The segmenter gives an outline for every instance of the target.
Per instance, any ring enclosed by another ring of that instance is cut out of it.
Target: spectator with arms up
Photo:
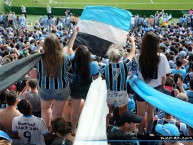
[[[129,70],[130,69],[132,64],[132,60],[135,54],[135,38],[129,36],[128,38],[131,44],[131,47],[129,55],[122,61],[121,59],[123,58],[124,54],[124,50],[122,46],[116,45],[115,44],[111,45],[108,51],[107,50],[107,55],[109,59],[109,61],[101,71],[102,75],[105,77],[107,85],[107,102],[109,109],[109,115],[112,111],[112,108],[115,102],[118,107],[120,116],[123,112],[127,111],[128,97],[127,91],[126,88],[126,81]],[[109,116],[108,114],[107,118],[107,122],[108,122]]]
[[[74,31],[74,33],[69,43],[68,48],[68,53],[70,56],[71,61],[72,60],[73,80],[73,81],[70,87],[71,91],[72,103],[72,113],[71,117],[72,129],[74,133],[76,129],[76,123],[77,125],[79,115],[80,113],[79,108],[81,100],[81,98],[84,99],[86,99],[87,93],[89,88],[92,81],[92,79],[96,79],[98,76],[98,66],[96,62],[92,62],[91,59],[90,53],[87,47],[82,45],[78,46],[75,51],[75,53],[72,49],[78,30],[78,28],[77,27]]]
[[[35,79],[30,79],[26,84],[25,88],[22,91],[21,97],[22,95],[23,97],[23,98],[27,99],[32,105],[32,114],[37,117],[41,117],[41,107],[40,98],[37,88],[37,80]],[[27,90],[30,89],[30,91]]]

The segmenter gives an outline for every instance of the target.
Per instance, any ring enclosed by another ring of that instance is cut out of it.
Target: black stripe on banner
[[[125,80],[126,81],[127,80],[128,72],[128,70],[126,64],[124,63],[125,77],[126,75]]]
[[[113,76],[112,65],[110,62],[109,67],[109,83],[110,87],[109,85],[110,90],[113,90],[113,82],[112,84],[113,80]]]
[[[65,79],[64,81],[65,68],[65,62],[63,63],[62,72],[62,85],[63,83],[62,87],[65,88],[66,84]]]
[[[55,86],[54,84],[56,90],[57,88],[58,90],[58,79],[56,78],[54,78],[54,82]]]
[[[121,75],[121,69],[120,71],[121,68],[118,62],[116,65],[116,67],[118,71],[116,72],[118,73],[117,76],[118,74],[117,81],[117,91],[120,91],[120,87],[121,77],[122,73]]]
[[[84,45],[88,47],[89,51],[93,54],[98,55],[96,56],[106,57],[106,54],[110,45],[113,43],[106,40],[100,38],[89,34],[79,32],[77,36],[74,44],[73,49],[75,49],[80,45]]]
[[[39,77],[40,75],[39,82],[39,86],[42,87],[41,82],[42,84],[42,77],[43,79],[42,74],[42,58],[39,62],[39,69],[38,67],[39,71]]]
[[[126,82],[128,74],[128,70],[126,64],[124,63],[125,76],[125,80],[124,80],[126,84]],[[126,85],[124,85],[124,89],[126,89]]]
[[[50,89],[49,86],[49,77],[46,77],[46,89]]]

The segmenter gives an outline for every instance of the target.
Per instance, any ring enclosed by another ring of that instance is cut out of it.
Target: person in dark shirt
[[[121,116],[119,122],[119,128],[115,127],[112,128],[108,135],[108,138],[110,145],[134,145],[138,143],[135,141],[127,141],[130,140],[137,140],[137,130],[136,125],[142,121],[142,117],[139,116],[129,111],[125,111]],[[126,140],[124,141],[119,141],[121,140]]]
[[[53,120],[51,124],[52,132],[57,136],[52,143],[52,145],[72,145],[74,140],[74,136],[72,136],[72,129],[68,124],[63,118],[58,118],[54,120],[54,122]]]

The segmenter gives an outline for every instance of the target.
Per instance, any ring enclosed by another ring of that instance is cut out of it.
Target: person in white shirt
[[[165,55],[161,53],[160,54],[159,43],[159,37],[154,33],[150,31],[145,33],[142,39],[142,44],[140,49],[140,53],[135,55],[135,60],[138,65],[137,72],[138,70],[138,77],[150,86],[157,90],[162,91],[164,91],[164,89],[166,81],[166,74],[172,73],[169,64]],[[143,97],[136,94],[135,93],[135,97],[137,104],[137,114],[143,117],[145,117],[145,112],[147,112],[146,118],[146,122],[145,119],[140,123],[139,124],[139,134],[142,134],[144,130],[145,127],[147,132],[148,131],[150,127],[154,114],[154,110],[155,108],[151,104],[147,103],[140,97]]]
[[[26,6],[25,8],[22,4],[21,6],[22,15],[23,13],[25,16],[26,19]]]
[[[135,25],[135,17],[133,15],[131,18],[131,30]]]
[[[20,25],[19,23],[20,27],[21,28],[27,27],[26,26],[26,18],[24,14],[22,14],[22,15],[19,19]]]
[[[48,18],[51,18],[51,15],[52,11],[50,6],[48,4],[46,11],[47,9],[47,14]]]
[[[12,122],[12,130],[14,137],[19,138],[20,138],[21,144],[22,145],[30,144],[37,145],[45,145],[44,136],[45,138],[48,134],[48,130],[44,121],[44,120],[38,117],[33,116],[32,113],[32,107],[31,103],[27,100],[26,99],[22,99],[18,104],[17,106],[19,111],[24,115],[16,117],[15,117]]]

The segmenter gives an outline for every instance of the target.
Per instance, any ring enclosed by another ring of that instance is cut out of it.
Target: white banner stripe
[[[119,44],[125,47],[126,43],[128,32],[117,28],[110,25],[109,25],[99,22],[88,20],[79,20],[78,25],[77,25],[79,28],[79,32],[80,32],[92,35],[100,38],[111,42],[117,44]]]

